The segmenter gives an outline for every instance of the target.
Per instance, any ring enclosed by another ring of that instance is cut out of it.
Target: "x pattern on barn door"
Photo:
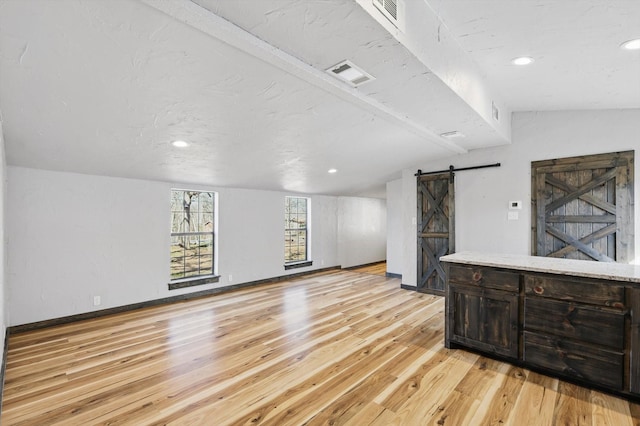
[[[542,161],[532,163],[533,229],[533,253],[541,256],[560,257],[611,262],[616,261],[625,262],[633,260],[633,151]]]
[[[453,174],[442,174],[422,176],[418,176],[418,287],[420,291],[438,294],[444,294],[446,274],[439,260],[440,257],[454,251],[454,211]]]

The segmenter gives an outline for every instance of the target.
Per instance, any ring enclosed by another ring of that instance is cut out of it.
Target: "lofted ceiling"
[[[625,51],[619,47],[624,41],[640,38],[640,1],[636,0],[462,0],[430,0],[430,4],[462,47],[485,72],[489,81],[499,87],[504,100],[515,111],[640,108],[640,51]],[[536,60],[532,65],[515,69],[509,60],[518,56],[530,56]]]
[[[400,177],[400,171],[434,159],[463,154],[474,149],[510,143],[510,111],[621,108],[640,108],[640,51],[624,52],[617,46],[625,40],[640,37],[640,2],[635,0],[503,0],[404,0],[399,31],[366,0],[0,0],[0,107],[7,160],[9,165],[100,175],[207,185],[291,191],[306,194],[384,196],[384,182]],[[346,58],[376,77],[373,81],[354,88],[324,71]],[[536,62],[526,67],[515,67],[509,60],[520,55],[532,56]],[[455,130],[466,137],[447,140],[439,134]],[[188,140],[190,147],[179,149],[169,144],[174,140]],[[492,117],[492,106],[500,109],[500,119]]]

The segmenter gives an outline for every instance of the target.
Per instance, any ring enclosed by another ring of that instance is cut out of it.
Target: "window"
[[[285,197],[285,263],[288,264],[304,262],[308,261],[308,223],[309,201],[307,198],[297,197]],[[308,266],[306,263],[302,266]]]
[[[215,196],[214,192],[207,192],[171,189],[171,222],[170,273],[172,281],[214,275],[214,216]]]

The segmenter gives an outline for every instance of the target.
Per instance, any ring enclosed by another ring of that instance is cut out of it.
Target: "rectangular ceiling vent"
[[[492,114],[493,118],[497,121],[499,121],[499,110],[498,108],[492,100]]]
[[[341,62],[326,70],[327,72],[341,80],[346,82],[355,87],[375,79],[375,78],[348,60]]]
[[[372,0],[373,3],[380,12],[397,28],[402,30],[401,19],[403,15],[403,6],[402,0]]]

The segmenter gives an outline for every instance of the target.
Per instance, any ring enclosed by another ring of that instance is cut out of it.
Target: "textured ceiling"
[[[463,132],[468,138],[454,142],[466,149],[507,143],[448,87],[415,56],[353,1],[336,0],[308,1],[241,1],[235,3],[223,0],[194,0],[197,4],[233,23],[250,33],[318,70],[325,70],[342,61],[348,59],[374,76],[375,80],[359,87],[357,91],[364,96],[390,108],[415,123],[419,123],[437,134],[457,130]]]
[[[424,23],[439,37],[448,34],[453,43],[445,53],[427,55],[393,31],[360,0],[112,0],[0,0],[0,104],[8,164],[12,165],[91,174],[220,186],[284,190],[302,193],[384,196],[384,183],[400,176],[400,171],[431,159],[464,154],[467,150],[509,143],[498,126],[482,115],[473,101],[450,83],[471,71],[478,92],[505,104],[505,110],[523,110],[640,107],[640,54],[617,49],[622,40],[640,36],[640,2],[630,1],[574,1],[406,1],[406,14],[414,7],[437,18],[436,25]],[[374,81],[354,89],[330,76],[323,70],[347,58],[377,77]],[[520,54],[535,56],[535,64],[518,70],[507,61]],[[465,139],[450,141],[437,135],[452,130],[463,131]],[[181,151],[169,145],[175,139],[188,140],[192,146]],[[338,168],[337,174],[327,175],[328,168]]]
[[[619,48],[620,44],[631,39],[640,38],[640,0],[429,0],[430,5],[439,16],[463,49],[473,58],[486,73],[489,81],[499,87],[502,97],[514,111],[636,108],[640,107],[640,51],[625,51]],[[532,56],[536,61],[528,67],[514,67],[509,60],[520,56]]]

